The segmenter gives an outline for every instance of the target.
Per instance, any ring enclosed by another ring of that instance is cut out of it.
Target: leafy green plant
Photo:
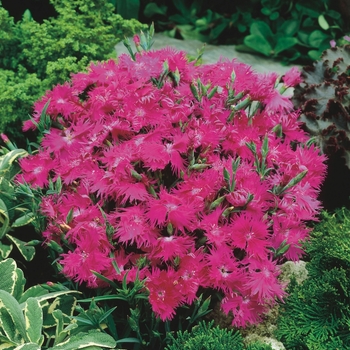
[[[17,186],[12,181],[19,171],[19,167],[17,160],[21,157],[27,156],[28,152],[23,149],[18,149],[9,141],[5,135],[2,135],[8,145],[10,145],[10,149],[3,147],[1,151],[3,153],[0,157],[0,225],[0,260],[7,258],[10,254],[14,245],[18,248],[23,257],[28,261],[33,259],[35,252],[35,248],[31,246],[27,246],[26,243],[11,234],[15,229],[29,224],[35,219],[35,215],[29,206],[19,202],[16,193]]]
[[[321,222],[314,227],[310,241],[304,246],[310,260],[306,265],[309,276],[300,286],[293,282],[289,288],[289,296],[280,308],[280,314],[276,333],[279,339],[283,342],[287,349],[299,350],[323,350],[350,349],[350,343],[350,233],[350,213],[349,209],[342,208],[331,214],[324,212],[321,218]]]
[[[204,318],[210,312],[211,296],[204,299],[202,294],[196,299],[191,307],[183,307],[181,311],[173,321],[167,321],[163,322],[153,313],[148,300],[149,291],[145,288],[145,283],[137,277],[132,283],[128,282],[128,275],[125,273],[122,283],[112,281],[96,272],[92,272],[100,279],[109,284],[109,289],[101,289],[101,295],[90,298],[80,299],[78,303],[90,303],[90,307],[88,311],[82,308],[76,308],[81,312],[78,317],[74,317],[79,323],[88,325],[90,327],[100,328],[102,321],[116,340],[121,338],[124,343],[129,342],[134,343],[139,346],[137,349],[163,349],[167,338],[167,334],[173,330],[185,329],[189,330]],[[118,273],[121,273],[118,267],[114,265]],[[100,310],[96,305],[96,302],[101,306]],[[113,313],[116,308],[117,312]]]
[[[261,0],[262,8],[261,13],[266,16],[259,21],[253,21],[250,25],[250,34],[244,38],[244,45],[253,50],[257,51],[266,56],[275,57],[283,57],[290,61],[298,59],[318,59],[323,51],[329,47],[329,41],[340,36],[342,24],[341,14],[334,9],[331,9],[329,1],[313,1],[305,4],[300,1],[293,3],[287,3],[280,0]],[[239,47],[244,50],[244,46]]]
[[[314,62],[312,66],[305,66],[302,70],[302,75],[303,81],[295,87],[294,94],[292,99],[295,107],[301,110],[300,120],[305,124],[305,129],[311,136],[313,141],[319,145],[322,151],[330,157],[338,154],[345,158],[346,165],[350,169],[350,131],[349,126],[350,114],[350,100],[348,92],[350,85],[349,79],[350,51],[350,45],[345,45],[341,47],[333,47],[326,50],[322,55],[320,60]]]
[[[168,336],[169,342],[165,349],[170,350],[224,350],[228,349],[233,350],[241,350],[245,349],[250,350],[272,350],[271,346],[257,342],[252,343],[247,346],[244,345],[242,336],[239,332],[231,329],[221,329],[219,326],[213,327],[214,322],[213,321],[206,323],[202,321],[190,331],[179,331],[174,335],[170,333]]]
[[[207,6],[204,1],[198,0],[191,3],[182,0],[171,2],[148,2],[145,6],[143,11],[146,18],[156,19],[157,29],[162,30],[170,36],[186,39],[195,39],[214,44],[235,44],[238,50],[258,53],[270,57],[278,58],[288,62],[297,60],[310,61],[319,58],[320,54],[328,47],[330,40],[339,38],[345,31],[343,19],[334,4],[328,0],[317,1],[317,0],[310,1],[306,4],[300,0],[290,2],[279,0],[253,0],[240,4],[221,2]]]
[[[2,278],[0,281],[0,333],[1,349],[27,349],[25,350],[55,349],[70,350],[96,347],[103,348],[115,348],[116,342],[113,337],[96,329],[81,332],[80,330],[71,336],[72,330],[80,329],[78,324],[73,322],[70,317],[74,310],[76,303],[76,298],[70,295],[80,293],[62,287],[58,290],[49,292],[48,289],[40,285],[34,286],[24,292],[25,279],[22,271],[17,267],[16,262],[12,259],[7,259],[0,262],[0,274]],[[50,328],[54,328],[54,334],[51,339],[47,337]]]
[[[145,27],[136,20],[124,20],[120,15],[116,14],[113,5],[103,0],[67,0],[61,1],[51,0],[58,15],[54,18],[49,18],[41,24],[32,19],[30,12],[26,11],[21,21],[15,23],[6,10],[0,5],[0,86],[2,93],[0,97],[1,110],[0,115],[0,129],[12,139],[24,141],[21,132],[21,122],[32,113],[32,104],[48,89],[54,85],[66,81],[72,73],[84,70],[90,61],[101,60],[114,56],[114,45],[126,36],[129,36]]]

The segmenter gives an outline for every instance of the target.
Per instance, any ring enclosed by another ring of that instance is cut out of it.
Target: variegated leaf
[[[18,346],[13,350],[41,350],[41,347],[34,343],[25,343],[25,344]]]
[[[0,290],[0,326],[4,335],[11,341],[19,345],[23,343],[28,342],[28,338],[26,337],[25,320],[21,309],[19,304],[16,300],[11,294],[4,290]]]
[[[12,244],[8,245],[1,242],[0,243],[0,261],[8,258],[12,250],[13,246]]]
[[[20,304],[24,303],[27,299],[31,297],[35,298],[48,294],[48,292],[46,289],[39,285],[35,285],[27,289],[21,296],[18,300]]]
[[[5,156],[1,157],[0,162],[0,176],[5,176],[6,172],[9,172],[13,162],[18,158],[23,157],[28,155],[28,152],[23,149],[16,149],[7,153]]]
[[[30,261],[34,258],[35,254],[35,248],[31,246],[27,246],[25,242],[8,234],[6,234],[6,237],[15,244],[18,249],[26,261]]]
[[[28,210],[25,214],[17,218],[11,225],[11,227],[19,227],[27,225],[35,219],[35,217],[33,213],[29,211]]]
[[[105,348],[110,349],[114,349],[116,345],[116,342],[113,337],[105,333],[103,333],[97,330],[93,330],[87,333],[79,333],[76,335],[71,337],[63,343],[55,345],[53,348],[48,348],[51,350],[68,350],[87,349],[91,349],[95,347]]]
[[[15,288],[16,283],[18,276],[16,271],[17,267],[15,260],[14,260],[10,258],[0,262],[0,290],[6,291],[7,292],[12,295],[13,295]]]
[[[24,309],[24,313],[26,332],[30,342],[40,345],[42,344],[44,339],[42,335],[43,315],[42,310],[40,304],[38,300],[34,298],[30,298],[26,301]]]
[[[8,232],[9,228],[9,224],[10,220],[9,219],[9,215],[7,207],[3,200],[0,198],[0,240],[2,239],[4,235]]]

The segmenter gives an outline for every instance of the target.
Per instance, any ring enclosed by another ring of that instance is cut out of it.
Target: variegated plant
[[[0,305],[0,349],[21,350],[58,349],[64,350],[85,349],[115,349],[117,342],[113,337],[98,329],[81,327],[73,316],[77,301],[74,296],[81,292],[67,289],[60,285],[52,286],[50,291],[39,284],[24,291],[25,279],[22,272],[17,266],[15,261],[10,258],[0,262]]]
[[[16,228],[27,225],[35,219],[33,208],[34,200],[30,200],[26,202],[19,199],[19,193],[27,190],[23,186],[18,186],[12,181],[19,171],[19,167],[17,162],[19,158],[27,156],[28,152],[23,149],[19,149],[14,146],[4,134],[0,135],[8,148],[3,147],[0,151],[0,237],[0,261],[8,257],[15,245],[18,248],[23,257],[28,261],[32,260],[35,254],[35,247],[27,245],[27,243],[16,237],[12,233]],[[26,197],[31,197],[34,199],[33,193],[26,193]]]

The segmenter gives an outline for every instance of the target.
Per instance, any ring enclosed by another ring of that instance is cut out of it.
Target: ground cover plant
[[[318,349],[323,350],[350,349],[350,306],[349,299],[350,269],[350,236],[349,232],[350,218],[349,208],[339,208],[333,213],[322,212],[321,222],[314,227],[310,240],[304,245],[309,258],[306,267],[308,271],[308,278],[301,284],[292,283],[288,290],[289,296],[281,307],[277,330],[277,335],[288,349]]]
[[[35,103],[33,118],[25,122],[25,130],[38,128],[42,131],[39,150],[19,160],[22,172],[16,178],[23,186],[42,191],[41,211],[48,223],[42,234],[46,244],[57,251],[56,267],[67,279],[96,291],[93,300],[100,303],[126,300],[132,307],[127,308],[128,332],[138,337],[143,345],[150,346],[150,338],[165,337],[151,328],[163,322],[166,332],[179,310],[192,305],[195,309],[191,322],[207,313],[210,298],[205,299],[202,307],[201,295],[208,295],[220,301],[223,312],[233,314],[233,326],[240,326],[259,322],[263,313],[285,296],[284,287],[278,280],[279,264],[286,260],[298,260],[302,254],[301,243],[308,235],[307,221],[316,220],[320,207],[317,197],[325,173],[324,157],[314,145],[307,146],[308,136],[301,130],[298,117],[289,98],[282,95],[284,91],[300,82],[300,73],[294,67],[280,80],[276,73],[258,74],[248,65],[235,61],[224,60],[211,65],[196,65],[196,61],[189,62],[185,53],[168,48],[157,51],[149,51],[152,36],[143,34],[134,38],[137,51],[133,52],[126,40],[131,55],[122,55],[117,59],[90,65],[87,72],[74,74],[71,81],[55,87]],[[150,308],[153,312],[151,322],[141,325],[144,312]],[[109,317],[108,330],[116,336],[117,331]],[[112,315],[115,305],[108,304],[109,316],[118,320],[118,315]],[[145,341],[144,332],[152,334]],[[90,297],[80,303],[93,302]]]

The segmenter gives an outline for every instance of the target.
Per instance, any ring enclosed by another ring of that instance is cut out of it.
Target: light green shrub
[[[114,6],[103,0],[50,0],[59,16],[45,20],[42,24],[33,20],[27,10],[21,21],[15,23],[6,10],[0,6],[0,88],[2,92],[0,98],[0,131],[5,133],[12,139],[16,141],[24,140],[20,129],[22,120],[28,119],[28,115],[32,112],[31,107],[36,100],[55,84],[62,83],[68,79],[71,73],[83,71],[90,61],[101,60],[113,57],[115,45],[126,36],[129,36],[146,27],[136,20],[124,20],[120,15],[116,14]]]

